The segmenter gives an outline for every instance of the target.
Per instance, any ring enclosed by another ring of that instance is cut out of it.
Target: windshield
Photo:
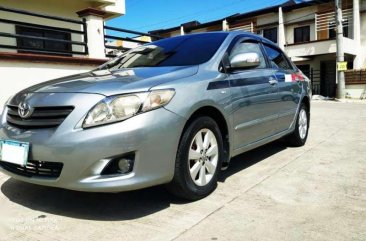
[[[196,65],[206,62],[214,55],[228,34],[226,33],[209,33],[203,34],[181,36],[157,41],[138,47],[129,51],[99,67],[98,69],[103,69],[116,70],[122,68],[147,67],[181,66]]]

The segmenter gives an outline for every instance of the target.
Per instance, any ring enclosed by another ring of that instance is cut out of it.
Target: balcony
[[[87,27],[84,18],[79,20],[53,16],[27,11],[4,7],[0,7],[1,18],[0,19],[0,50],[2,57],[11,55],[20,57],[33,56],[42,56],[43,58],[52,57],[75,57],[79,58],[87,56],[89,52],[87,44]],[[29,21],[21,21],[21,19],[26,19]]]
[[[306,57],[318,55],[329,54],[336,54],[336,39],[335,41],[336,34],[335,30],[336,26],[335,21],[335,12],[326,12],[328,13],[315,14],[314,22],[308,22],[310,30],[309,37],[308,41],[300,42],[295,42],[293,38],[290,39],[285,46],[286,52],[289,57],[296,58]],[[357,49],[353,47],[355,46],[355,42],[353,39],[353,22],[352,9],[344,9],[343,12],[343,19],[344,35],[343,39],[344,43],[344,50],[345,54],[353,55],[357,55]],[[289,36],[294,35],[293,30],[295,29],[287,30]]]
[[[68,18],[35,12],[0,6],[0,59],[25,61],[62,62],[98,65],[105,62],[105,57],[113,57],[120,51],[125,51],[131,48],[131,44],[139,45],[152,41],[143,37],[151,35],[124,29],[108,27],[104,25],[104,18],[100,19],[97,25],[94,21],[92,25],[88,22],[84,16],[73,18]],[[96,41],[90,41],[90,34],[104,29],[104,35],[97,35],[101,37],[100,45],[89,45]],[[102,53],[97,56],[92,54],[97,49]],[[97,31],[89,30],[94,27]],[[122,38],[122,34],[128,35]],[[159,36],[153,36],[158,40]],[[103,41],[106,43],[104,47]],[[107,2],[105,0],[100,2]]]

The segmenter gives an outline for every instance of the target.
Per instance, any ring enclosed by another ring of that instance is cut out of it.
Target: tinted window
[[[275,43],[277,43],[277,28],[273,28],[269,29],[264,29],[263,32],[263,37],[264,37]]]
[[[100,68],[106,68],[117,69],[122,68],[145,67],[177,66],[195,65],[204,63],[211,59],[228,35],[227,33],[208,33],[210,34],[189,35],[176,37],[174,38],[160,40],[149,44],[138,47],[125,53],[104,65]]]
[[[243,53],[253,53],[253,52],[258,54],[260,58],[260,65],[256,68],[265,68],[266,66],[266,64],[263,53],[262,52],[259,44],[258,43],[250,42],[242,42],[236,46],[235,47],[231,52],[229,57],[230,61],[235,55]]]
[[[296,43],[309,42],[310,40],[310,26],[306,26],[302,27],[299,27],[294,29],[294,42]]]
[[[267,54],[269,60],[272,67],[273,68],[277,68],[289,70],[290,68],[291,70],[293,69],[285,57],[282,53],[282,52],[274,48],[265,45],[265,50]]]

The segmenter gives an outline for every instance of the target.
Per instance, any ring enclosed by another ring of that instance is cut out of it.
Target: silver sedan
[[[309,128],[311,91],[309,81],[275,44],[259,36],[244,32],[231,32],[217,32],[187,35],[157,41],[131,50],[90,72],[49,81],[26,89],[17,94],[6,103],[0,124],[0,170],[13,178],[30,183],[82,191],[103,192],[117,192],[138,189],[165,183],[170,192],[185,199],[194,200],[207,196],[215,189],[219,171],[227,168],[231,158],[244,152],[283,137],[293,146],[305,145]]]

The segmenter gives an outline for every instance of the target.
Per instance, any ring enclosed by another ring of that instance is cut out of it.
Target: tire
[[[221,166],[224,152],[223,149],[223,142],[220,130],[217,124],[212,118],[205,116],[201,116],[193,120],[186,129],[182,135],[176,156],[175,171],[173,179],[167,186],[167,190],[172,194],[180,198],[192,201],[201,199],[207,196],[214,191],[217,185],[217,176]]]
[[[308,109],[304,103],[302,103],[298,114],[297,117],[295,129],[291,134],[286,137],[286,141],[292,146],[297,147],[303,146],[306,142],[308,135],[310,119],[310,114],[308,110]]]

